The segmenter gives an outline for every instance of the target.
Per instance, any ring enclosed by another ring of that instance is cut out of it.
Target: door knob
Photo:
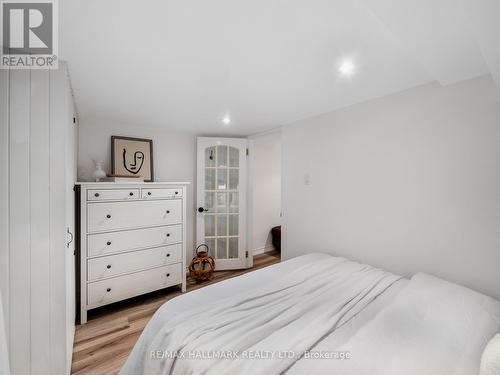
[[[67,248],[69,248],[71,243],[73,242],[74,236],[72,232],[71,232],[69,228],[67,228],[67,234],[70,235],[70,239],[69,242],[66,243]]]
[[[198,210],[198,212],[203,213],[204,211],[208,212],[208,209],[202,208],[204,207],[199,207]]]

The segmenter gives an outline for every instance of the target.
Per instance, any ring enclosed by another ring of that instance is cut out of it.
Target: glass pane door
[[[218,259],[225,259],[238,258],[239,220],[239,209],[238,205],[239,189],[239,156],[240,150],[234,147],[223,145],[218,145],[205,148],[205,165],[204,169],[205,179],[205,202],[204,206],[205,236],[205,242],[209,247],[211,251],[211,255]]]
[[[198,190],[198,200],[197,239],[198,243],[206,243],[210,249],[210,253],[216,260],[216,269],[244,268],[246,252],[243,246],[245,221],[240,203],[246,192],[245,186],[242,182],[246,172],[245,167],[246,157],[245,153],[246,147],[246,141],[242,139],[224,139],[216,141],[210,138],[198,138]]]

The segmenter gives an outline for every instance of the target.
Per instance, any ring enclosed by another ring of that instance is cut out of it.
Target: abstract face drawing
[[[142,167],[144,162],[144,153],[140,151],[137,151],[132,155],[129,154],[129,157],[127,157],[127,151],[124,147],[123,150],[123,165],[125,169],[129,172],[133,174],[138,174]]]

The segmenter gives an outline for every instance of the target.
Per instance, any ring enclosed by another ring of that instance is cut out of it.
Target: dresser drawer
[[[93,281],[118,275],[128,273],[135,272],[155,267],[181,262],[182,260],[182,244],[177,244],[164,247],[143,250],[116,255],[96,258],[88,260],[88,265],[87,269],[88,275],[88,281]]]
[[[89,203],[87,206],[87,223],[89,232],[104,231],[108,231],[141,227],[165,225],[177,224],[182,222],[182,200],[157,200],[153,201],[138,201],[103,203]]]
[[[114,232],[87,235],[87,253],[89,257],[99,256],[146,248],[155,247],[181,242],[183,233],[181,224],[167,226]]]
[[[132,274],[95,282],[89,283],[87,290],[88,306],[95,307],[132,297],[145,293],[175,285],[182,283],[182,264],[178,263],[171,265],[140,272]]]
[[[143,188],[142,191],[142,199],[164,198],[173,198],[182,197],[182,189],[166,188]]]
[[[92,201],[122,200],[139,199],[140,197],[139,188],[133,188],[131,189],[93,189],[87,191],[87,200]]]

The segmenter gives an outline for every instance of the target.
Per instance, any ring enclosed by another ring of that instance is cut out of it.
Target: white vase
[[[94,182],[99,182],[101,178],[105,178],[106,177],[106,173],[102,168],[103,161],[94,161],[95,167],[95,169],[92,174],[93,178],[96,181]]]

